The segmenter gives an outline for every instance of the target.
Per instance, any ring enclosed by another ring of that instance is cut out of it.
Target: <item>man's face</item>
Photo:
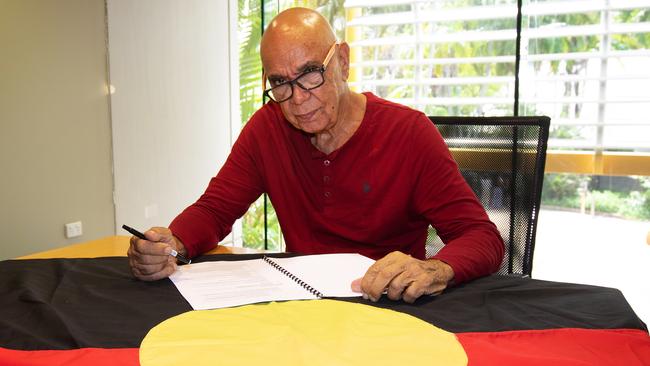
[[[293,94],[290,99],[280,103],[281,108],[286,119],[296,128],[311,134],[317,134],[328,130],[336,124],[339,107],[339,103],[345,80],[342,75],[339,65],[339,53],[335,46],[334,53],[323,76],[325,81],[320,87],[307,91],[297,85],[293,85]],[[275,86],[280,83],[292,80],[305,72],[315,70],[321,67],[330,47],[323,49],[322,45],[312,44],[291,45],[289,41],[283,46],[275,47],[263,56],[266,76],[269,82],[266,88]]]

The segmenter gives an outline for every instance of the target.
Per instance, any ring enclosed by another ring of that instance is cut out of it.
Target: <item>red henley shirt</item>
[[[454,270],[456,284],[497,271],[503,258],[503,242],[496,228],[461,175],[443,139],[431,121],[421,112],[382,99],[366,92],[367,103],[364,118],[354,135],[340,148],[329,154],[322,153],[311,144],[309,135],[292,127],[284,117],[278,104],[270,102],[257,111],[243,129],[224,165],[196,203],[184,210],[170,225],[172,232],[182,241],[190,258],[210,249],[230,232],[232,225],[264,191],[268,194],[277,214],[288,251],[305,254],[355,252],[377,259],[397,250],[424,260],[428,224],[432,225],[446,245],[435,257],[449,264]]]

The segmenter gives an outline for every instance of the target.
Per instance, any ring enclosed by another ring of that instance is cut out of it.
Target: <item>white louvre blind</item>
[[[650,8],[650,0],[620,0],[523,1],[519,115],[545,114],[552,118],[550,148],[601,150],[650,151],[650,119],[645,116],[650,107]],[[369,90],[383,97],[412,106],[430,115],[513,115],[514,104],[516,17],[517,9],[515,0],[497,1],[429,1],[349,0],[344,3],[347,11],[347,33],[351,47],[352,86],[359,90]]]

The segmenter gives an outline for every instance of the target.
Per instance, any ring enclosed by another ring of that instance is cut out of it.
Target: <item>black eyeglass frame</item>
[[[336,41],[331,47],[323,63],[320,67],[312,68],[302,73],[295,78],[279,84],[271,88],[266,89],[266,74],[263,72],[263,89],[265,89],[262,95],[267,97],[274,102],[281,103],[291,99],[294,93],[293,91],[294,85],[297,85],[305,91],[310,91],[320,87],[325,83],[325,78],[324,74],[338,44]],[[303,77],[313,73],[320,73],[321,81],[318,85],[311,87],[306,87],[298,81]],[[272,95],[272,91],[278,88],[287,86],[285,85],[289,85],[291,91],[286,98],[279,100],[275,99]]]

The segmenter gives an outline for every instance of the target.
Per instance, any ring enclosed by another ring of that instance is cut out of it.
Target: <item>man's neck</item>
[[[349,91],[348,97],[341,104],[337,123],[332,129],[316,134],[311,139],[312,144],[320,151],[326,154],[329,154],[344,145],[354,134],[361,124],[365,113],[366,103],[366,99],[365,95]]]

